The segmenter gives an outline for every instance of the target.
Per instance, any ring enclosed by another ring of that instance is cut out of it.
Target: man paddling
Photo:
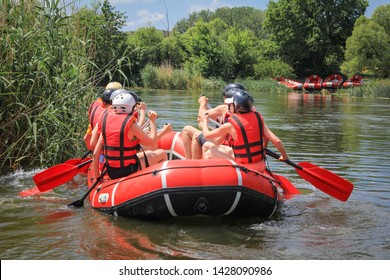
[[[186,159],[202,159],[202,148],[206,141],[203,136],[202,131],[197,129],[191,125],[187,125],[182,129],[183,142],[185,153]],[[218,121],[221,125],[225,122],[230,113],[229,112],[227,104],[222,104],[217,106],[211,109],[208,104],[208,98],[203,95],[199,99],[198,122],[200,128],[202,129],[202,124],[200,121],[199,116],[203,115],[207,112],[209,118],[213,120]],[[236,83],[229,83],[224,89],[222,95],[224,99],[231,97],[231,89],[240,89],[245,90],[244,84]]]

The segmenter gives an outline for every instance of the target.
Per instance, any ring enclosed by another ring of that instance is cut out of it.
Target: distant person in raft
[[[120,93],[112,102],[112,110],[107,111],[102,120],[101,129],[99,126],[99,138],[93,153],[93,170],[96,178],[100,175],[99,166],[99,156],[102,150],[105,158],[105,167],[110,178],[114,179],[126,176],[136,172],[144,168],[167,159],[166,153],[163,149],[151,150],[139,152],[140,144],[147,146],[155,146],[157,139],[156,125],[157,113],[149,110],[148,115],[150,122],[150,134],[145,133],[143,129],[138,125],[136,117],[133,113],[137,103],[133,95],[126,93]]]
[[[116,91],[114,90],[122,89],[122,85],[118,82],[111,82],[106,85],[106,86],[105,90],[102,95],[100,98],[100,96],[95,100],[91,103],[88,109],[88,116],[89,124],[86,132],[84,137],[84,141],[86,146],[88,150],[92,150],[93,148],[94,147],[90,145],[91,138],[92,136],[92,132],[102,111],[103,111],[108,107],[111,105],[108,102],[110,96],[112,92]],[[107,97],[108,95],[108,98],[104,98]]]
[[[208,114],[199,115],[203,124],[202,130],[204,137],[207,140],[223,137],[230,135],[230,147],[221,149],[219,145],[211,145],[209,150],[204,155],[205,158],[222,158],[229,159],[253,169],[261,172],[265,170],[265,144],[264,139],[267,139],[274,144],[281,154],[279,160],[284,161],[288,159],[286,150],[282,142],[266,125],[262,116],[259,112],[253,110],[254,99],[249,92],[242,90],[234,90],[232,98],[225,99],[225,103],[228,104],[229,111],[232,115],[228,121],[215,130],[209,131],[207,124]]]

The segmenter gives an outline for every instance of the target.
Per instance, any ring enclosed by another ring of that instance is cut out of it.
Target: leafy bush
[[[286,63],[280,60],[263,60],[259,62],[254,66],[255,72],[255,78],[258,79],[269,78],[279,76],[294,78],[295,76],[294,72],[292,67]]]

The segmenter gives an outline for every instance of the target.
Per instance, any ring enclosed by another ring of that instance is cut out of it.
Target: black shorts
[[[200,146],[203,147],[204,143],[208,141],[208,140],[205,139],[203,133],[201,133],[196,139]]]
[[[136,163],[125,167],[116,168],[114,167],[106,166],[108,174],[111,179],[115,179],[127,176],[136,172],[139,170],[139,166],[138,161]]]

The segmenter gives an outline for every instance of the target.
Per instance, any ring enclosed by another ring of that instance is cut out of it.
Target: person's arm
[[[209,109],[208,102],[208,98],[204,95],[203,95],[198,99],[199,107],[198,112],[198,116],[201,115],[202,115]]]
[[[204,115],[206,112],[208,115],[208,117],[214,120],[217,120],[218,118],[222,118],[223,115],[226,110],[226,105],[219,105],[213,108],[209,105],[208,100],[208,98],[206,96],[202,95],[198,100],[199,104],[198,115],[199,116]],[[198,116],[198,119],[200,129],[201,127],[200,120]]]
[[[150,134],[145,133],[138,125],[137,123],[133,123],[131,126],[128,137],[132,140],[133,136],[134,136],[140,140],[140,143],[146,146],[155,146],[157,143],[157,139],[156,122],[157,116],[156,112],[152,111],[149,111],[150,127]]]
[[[83,140],[84,138],[84,142],[88,150],[90,150],[93,148],[90,145],[90,143],[92,135],[91,129],[91,125],[89,123],[88,128],[85,134]]]
[[[226,123],[222,125],[216,129],[210,131],[208,128],[207,121],[208,115],[200,115],[200,117],[202,125],[202,131],[205,139],[208,140],[216,139],[221,139],[222,137],[226,137],[227,135],[232,133],[232,129],[234,129],[234,128],[230,123]]]
[[[93,151],[93,160],[92,165],[95,178],[95,179],[99,177],[100,175],[99,167],[100,157],[102,151],[103,141],[103,137],[101,134],[100,136]]]
[[[92,132],[92,136],[90,138],[90,148],[88,149],[93,150],[96,145],[97,142],[99,138],[98,127],[98,122],[93,129]]]
[[[142,102],[140,102],[140,104],[138,105],[139,113],[139,117],[138,124],[141,128],[144,125],[146,117],[146,110],[147,106],[146,103]]]
[[[288,158],[287,152],[281,140],[269,129],[265,123],[264,124],[264,134],[265,138],[272,142],[274,146],[278,149],[281,154],[279,160],[282,161],[288,160],[289,156]]]

